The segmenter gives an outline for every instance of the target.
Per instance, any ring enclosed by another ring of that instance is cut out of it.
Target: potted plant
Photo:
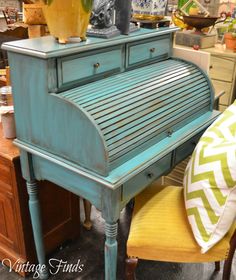
[[[224,23],[227,24],[227,31],[224,35],[224,39],[225,43],[227,49],[230,49],[235,50],[236,48],[236,18],[227,17]]]
[[[86,39],[86,33],[93,4],[93,0],[43,0],[44,3],[43,10],[46,20],[50,34],[57,38],[59,43],[67,43],[70,37],[79,37],[82,41]]]

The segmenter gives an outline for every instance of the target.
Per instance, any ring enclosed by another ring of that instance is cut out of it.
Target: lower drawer
[[[178,164],[180,161],[184,160],[187,156],[191,155],[195,147],[204,131],[201,131],[201,132],[197,134],[183,144],[181,145],[176,149],[175,160],[174,164]]]
[[[132,178],[125,183],[124,182],[123,189],[123,196],[122,201],[123,199],[126,203],[127,202],[133,197],[143,190],[143,189],[165,173],[169,171],[171,167],[171,163],[172,153],[169,153],[169,154],[159,160],[153,164],[151,165],[143,171]]]

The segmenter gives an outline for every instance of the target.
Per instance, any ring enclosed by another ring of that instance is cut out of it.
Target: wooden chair
[[[84,199],[83,200],[84,209],[85,217],[83,224],[84,228],[88,230],[90,230],[92,226],[91,215],[91,206],[92,206],[90,202],[88,200]]]
[[[135,269],[139,259],[158,261],[190,263],[203,262],[215,262],[215,270],[220,271],[220,261],[224,260],[223,280],[229,280],[233,256],[236,248],[236,223],[232,226],[230,230],[223,239],[205,254],[201,254],[200,249],[193,236],[187,217],[185,209],[184,200],[183,187],[169,186],[165,187],[154,183],[136,197],[129,235],[127,243],[127,253],[128,257],[126,260],[126,280],[135,280]]]
[[[6,8],[2,10],[2,12],[3,14],[7,25],[12,24],[16,22],[18,17],[18,10],[16,8],[10,7],[6,7]]]

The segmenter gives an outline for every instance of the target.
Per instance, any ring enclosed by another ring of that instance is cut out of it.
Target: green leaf
[[[88,12],[87,13],[91,11],[93,6],[93,0],[81,0],[82,5],[84,10],[86,11],[84,12]],[[54,0],[49,0],[52,1]]]
[[[54,0],[47,0],[47,5],[51,5],[53,1]]]
[[[54,0],[43,0],[43,2],[47,5],[51,5],[53,1]]]

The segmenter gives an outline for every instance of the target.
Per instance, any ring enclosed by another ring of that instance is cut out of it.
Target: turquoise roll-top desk
[[[116,280],[117,244],[117,222],[121,210],[131,198],[148,186],[152,181],[171,170],[175,165],[191,153],[202,132],[209,126],[219,113],[213,110],[213,89],[207,76],[195,64],[172,58],[172,37],[177,27],[156,30],[142,29],[127,36],[123,35],[110,39],[89,38],[86,42],[61,45],[56,43],[52,36],[5,43],[2,47],[7,50],[10,63],[14,98],[17,135],[15,143],[21,150],[22,173],[27,183],[32,224],[39,263],[42,265],[41,278],[46,280],[48,273],[44,266],[46,262],[43,243],[37,185],[35,180],[49,180],[66,189],[87,199],[100,210],[105,221],[105,280]]]

